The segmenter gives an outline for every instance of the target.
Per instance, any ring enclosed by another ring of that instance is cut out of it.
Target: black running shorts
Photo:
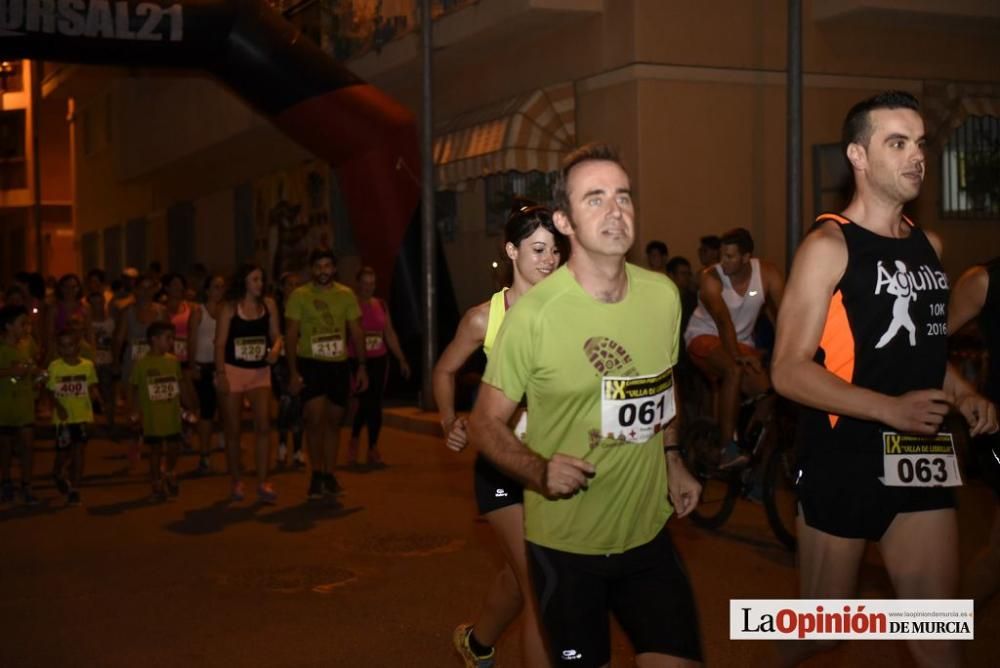
[[[69,449],[73,445],[86,445],[88,441],[88,436],[85,423],[60,423],[55,426],[55,447],[56,451]]]
[[[565,552],[528,543],[528,551],[541,617],[549,638],[554,664],[582,668],[596,668],[610,662],[610,643],[609,612],[613,613],[633,645],[635,653],[659,653],[699,661],[702,657],[698,620],[690,582],[665,527],[653,540],[646,544],[619,554],[601,555],[584,555]]]
[[[502,472],[486,459],[482,454],[478,454],[475,461],[474,472],[474,486],[477,505],[480,516],[517,504],[523,504],[523,488],[519,483]]]
[[[872,458],[866,454],[841,451],[821,450],[812,451],[807,462],[803,462],[798,483],[798,496],[806,525],[834,536],[879,541],[897,514],[951,508],[955,508],[955,498],[952,488],[938,487],[892,487],[883,485],[879,479],[881,464],[874,471]]]
[[[322,396],[327,398],[335,405],[346,408],[350,397],[351,377],[348,361],[322,361],[299,357],[297,361],[298,371],[303,380],[304,385],[300,395],[303,405],[313,399]]]

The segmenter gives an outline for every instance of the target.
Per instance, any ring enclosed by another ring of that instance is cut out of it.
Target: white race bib
[[[311,351],[314,358],[321,359],[334,360],[344,355],[344,339],[338,334],[325,334],[321,335],[314,335],[311,340]]]
[[[154,402],[169,401],[173,399],[179,395],[179,385],[175,377],[153,377],[148,380],[147,387],[150,401]]]
[[[174,354],[179,360],[186,361],[188,354],[188,344],[187,340],[181,340],[175,339],[174,344]]]
[[[944,487],[959,486],[963,484],[959,471],[952,433],[939,433],[933,436],[904,435],[893,432],[883,432],[883,463],[884,471],[881,480],[884,485],[898,487]]]
[[[672,369],[668,368],[660,373],[646,376],[630,377],[604,376],[601,383],[601,397],[602,435],[606,438],[635,443],[644,443],[666,427],[676,414]]]
[[[58,381],[55,385],[55,395],[58,397],[83,397],[87,396],[87,383],[85,377],[70,377]]]
[[[234,354],[236,360],[248,362],[259,362],[265,358],[267,350],[267,341],[265,337],[239,337],[234,340]]]
[[[378,350],[381,348],[383,341],[383,336],[381,332],[365,332],[365,348],[366,352],[370,352]]]
[[[130,349],[130,357],[132,361],[137,361],[147,355],[150,350],[150,345],[146,342],[132,342]]]

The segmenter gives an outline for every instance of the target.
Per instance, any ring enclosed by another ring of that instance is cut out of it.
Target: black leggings
[[[357,395],[358,404],[352,427],[352,438],[359,438],[363,426],[367,426],[369,448],[376,447],[382,424],[382,406],[386,380],[388,355],[384,355],[367,359],[367,366],[369,385],[366,391]]]

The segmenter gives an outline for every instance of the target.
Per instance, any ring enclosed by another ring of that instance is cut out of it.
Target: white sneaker
[[[277,453],[277,460],[278,464],[282,466],[286,465],[287,461],[287,446],[283,443],[279,445]]]

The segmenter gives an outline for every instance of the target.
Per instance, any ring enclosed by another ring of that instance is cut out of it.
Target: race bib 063
[[[602,378],[601,395],[602,434],[607,438],[635,443],[643,443],[667,426],[676,414],[672,370],[668,368],[658,374],[634,377],[618,377],[606,376]]]
[[[179,395],[179,385],[175,377],[155,377],[149,379],[147,387],[150,401],[155,402],[170,401]]]
[[[239,337],[234,340],[234,355],[236,360],[248,362],[259,362],[265,358],[267,350],[267,341],[265,337]]]
[[[343,356],[345,348],[343,338],[338,334],[326,334],[322,335],[314,335],[311,339],[311,351],[314,358],[321,359],[328,359],[332,360]]]
[[[959,471],[952,433],[939,433],[933,436],[904,435],[893,432],[883,432],[883,474],[882,483],[887,486],[922,487],[959,486],[963,484]]]

